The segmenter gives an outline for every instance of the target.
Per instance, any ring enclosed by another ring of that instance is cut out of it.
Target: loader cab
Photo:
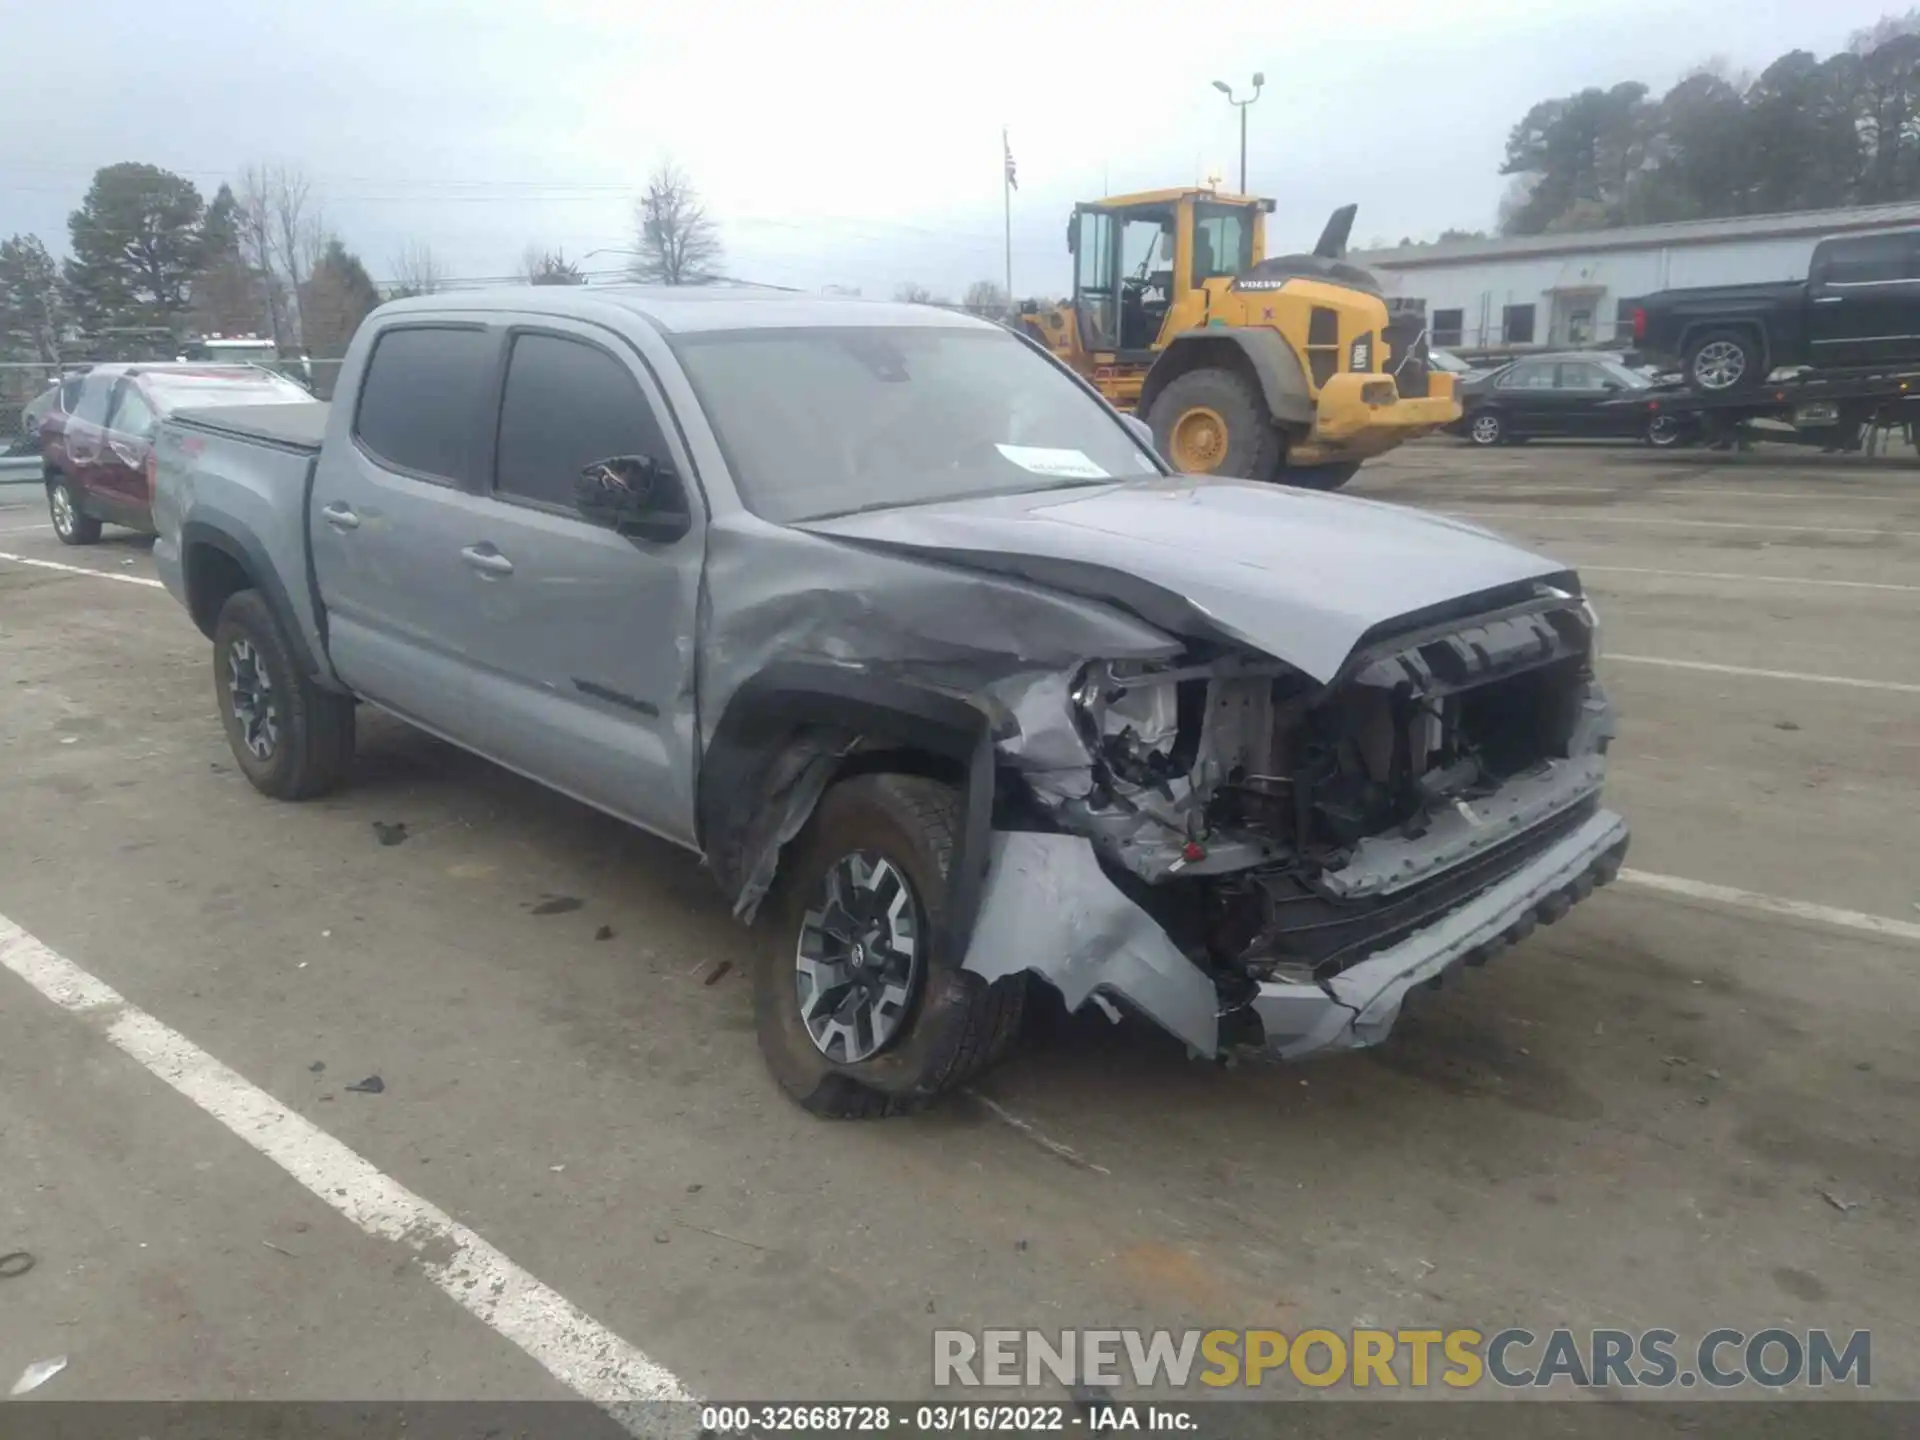
[[[1067,239],[1075,261],[1074,310],[1084,351],[1109,357],[1122,364],[1145,362],[1176,333],[1206,324],[1210,281],[1219,285],[1250,267],[1264,252],[1263,219],[1273,202],[1195,189],[1152,192],[1081,204],[1072,212]]]

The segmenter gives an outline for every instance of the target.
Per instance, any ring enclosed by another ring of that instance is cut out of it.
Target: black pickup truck
[[[1824,239],[1814,248],[1806,281],[1665,290],[1644,299],[1633,312],[1634,347],[1647,356],[1679,359],[1686,382],[1701,393],[1727,394],[1763,385],[1772,370],[1788,366],[1813,366],[1819,369],[1920,364],[1920,227]]]

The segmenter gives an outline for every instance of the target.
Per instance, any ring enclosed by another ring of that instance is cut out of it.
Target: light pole
[[[1235,100],[1231,86],[1218,80],[1211,83],[1227,97],[1230,103],[1239,111],[1240,127],[1240,151],[1239,194],[1247,194],[1246,158],[1247,130],[1247,108],[1258,99],[1264,83],[1264,74],[1257,72],[1252,76],[1253,93],[1246,100]]]

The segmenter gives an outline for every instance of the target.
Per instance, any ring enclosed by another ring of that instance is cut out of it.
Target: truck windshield
[[[861,327],[740,330],[678,335],[671,340],[715,431],[746,505],[764,519],[784,523],[864,510],[1079,485],[1162,473],[1120,422],[1052,364],[1005,331],[954,327]]]

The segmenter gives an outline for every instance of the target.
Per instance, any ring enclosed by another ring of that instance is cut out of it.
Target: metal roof
[[[443,292],[387,303],[379,313],[482,311],[561,315],[606,323],[618,321],[613,311],[640,316],[667,333],[809,327],[938,327],[999,329],[990,322],[929,305],[710,286],[654,286],[617,284],[580,286],[525,286]]]
[[[1891,204],[1647,225],[1592,231],[1460,241],[1353,252],[1348,258],[1357,264],[1390,269],[1411,269],[1451,264],[1727,242],[1812,236],[1920,224],[1920,203]]]

